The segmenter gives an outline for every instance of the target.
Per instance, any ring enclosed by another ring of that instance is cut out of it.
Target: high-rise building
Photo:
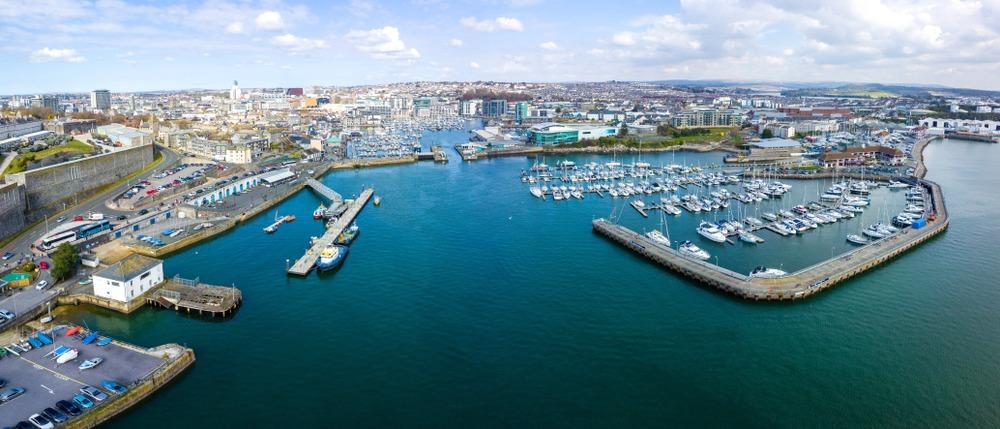
[[[233,85],[230,91],[229,96],[231,100],[236,101],[240,100],[242,98],[242,94],[241,90],[238,85],[238,81],[234,80]]]
[[[529,107],[527,102],[522,101],[516,103],[515,108],[515,120],[520,123],[529,116]]]
[[[500,117],[505,115],[507,111],[507,100],[501,99],[493,99],[495,100],[490,100],[484,103],[483,108],[483,112],[484,116],[489,117]]]
[[[111,98],[109,90],[103,89],[91,91],[91,100],[90,107],[93,109],[102,110],[106,110],[110,109],[111,105]]]

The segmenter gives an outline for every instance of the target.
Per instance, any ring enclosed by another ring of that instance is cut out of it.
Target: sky
[[[103,87],[115,92],[200,88],[228,88],[235,79],[244,87],[378,84],[405,81],[574,81],[704,79],[788,81],[836,81],[935,84],[1000,91],[1000,0],[676,0],[347,0],[343,1],[245,0],[0,0],[0,95],[87,91]]]

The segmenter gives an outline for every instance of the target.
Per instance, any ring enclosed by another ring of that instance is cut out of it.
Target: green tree
[[[80,261],[79,255],[75,247],[67,243],[62,243],[57,248],[53,255],[53,266],[51,270],[51,274],[56,281],[66,280],[74,274]]]
[[[765,129],[761,134],[761,138],[765,138],[765,139],[774,137],[773,132],[771,129]]]
[[[619,129],[618,137],[624,137],[628,136],[629,130],[627,124],[623,123]]]
[[[30,273],[34,271],[36,267],[34,263],[30,261],[23,263],[19,268],[19,271],[26,273]]]

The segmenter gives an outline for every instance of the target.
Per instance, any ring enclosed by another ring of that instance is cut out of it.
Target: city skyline
[[[718,79],[743,81],[789,81],[900,82],[995,90],[1000,86],[992,77],[1000,68],[1000,58],[990,49],[1000,42],[1000,34],[988,24],[998,15],[998,2],[877,1],[826,5],[817,2],[731,1],[721,4],[701,1],[659,2],[633,0],[617,3],[613,11],[606,5],[522,0],[484,2],[423,0],[393,2],[360,0],[333,3],[274,1],[182,1],[153,5],[117,0],[86,2],[51,0],[36,2],[0,0],[0,37],[10,42],[1,47],[10,60],[4,94],[83,92],[107,87],[116,92],[195,88],[222,88],[235,78],[248,87],[378,84],[409,81],[514,81],[549,82],[623,80]]]

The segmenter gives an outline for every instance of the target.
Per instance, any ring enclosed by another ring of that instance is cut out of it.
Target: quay
[[[146,303],[165,308],[188,313],[197,312],[198,315],[210,315],[214,317],[227,317],[232,315],[242,302],[242,294],[240,290],[234,287],[227,287],[202,284],[198,279],[190,280],[176,276],[145,298]]]
[[[918,185],[924,187],[931,197],[930,212],[933,216],[924,228],[917,229],[907,228],[895,234],[789,274],[773,278],[753,278],[707,262],[686,257],[674,249],[658,245],[641,234],[603,219],[593,220],[592,227],[595,232],[664,267],[704,284],[745,299],[760,300],[794,300],[810,296],[884,263],[946,230],[950,223],[942,192],[936,183],[920,179]]]
[[[352,224],[357,216],[372,196],[374,192],[372,188],[365,188],[358,198],[348,203],[348,207],[332,226],[330,226],[322,236],[316,240],[303,256],[298,259],[287,271],[290,274],[305,276],[311,271],[319,257],[322,250],[327,246],[333,244],[336,239],[346,228]]]

